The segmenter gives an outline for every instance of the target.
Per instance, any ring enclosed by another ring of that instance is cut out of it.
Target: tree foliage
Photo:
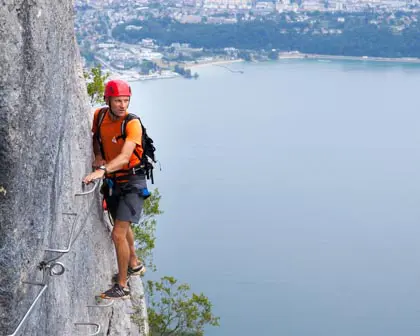
[[[147,75],[152,71],[156,71],[158,68],[157,64],[151,61],[147,60],[143,60],[140,66],[141,71],[139,71],[143,74]]]
[[[235,24],[219,24],[215,25],[206,23],[184,24],[168,18],[159,18],[143,21],[136,20],[119,25],[113,30],[113,36],[121,41],[135,43],[144,38],[153,38],[161,45],[170,45],[175,42],[189,43],[193,47],[202,47],[208,49],[217,49],[231,47],[243,50],[270,50],[287,51],[298,50],[304,53],[356,56],[401,57],[420,57],[420,44],[418,38],[420,31],[420,18],[418,14],[414,24],[407,26],[401,19],[398,23],[383,19],[379,13],[317,13],[305,13],[311,18],[305,21],[297,20],[294,13],[284,13],[269,19],[239,22]],[[143,28],[138,30],[126,30],[126,25],[134,24]],[[400,32],[398,27],[403,27]],[[399,20],[397,14],[395,20]],[[346,18],[343,22],[340,18]]]
[[[111,75],[108,73],[103,74],[100,64],[98,66],[91,68],[89,72],[84,72],[84,76],[86,81],[87,92],[90,98],[90,102],[92,105],[97,104],[101,104],[103,101],[104,91],[104,87],[106,79]]]
[[[241,51],[238,53],[238,57],[248,62],[252,61],[252,58],[250,53],[246,51]]]
[[[174,73],[175,72],[179,74],[184,77],[189,79],[192,78],[191,70],[189,69],[185,69],[185,68],[178,65],[175,65],[174,69]]]
[[[167,336],[172,335],[176,336],[187,335],[201,336],[204,335],[204,328],[206,325],[219,326],[219,318],[214,316],[212,312],[212,305],[208,298],[202,293],[201,294],[189,293],[191,287],[187,284],[178,284],[178,281],[172,277],[165,276],[158,281],[148,281],[147,286],[148,307],[149,327],[153,336]]]
[[[272,60],[277,60],[279,57],[279,53],[275,50],[271,50],[268,54],[268,58]]]
[[[140,223],[133,225],[133,232],[135,239],[137,256],[138,255],[148,269],[155,270],[156,268],[153,262],[153,250],[155,246],[156,237],[155,236],[156,226],[157,222],[155,216],[163,213],[159,206],[161,198],[160,192],[156,188],[151,194],[151,196],[145,200],[144,204],[142,217]]]

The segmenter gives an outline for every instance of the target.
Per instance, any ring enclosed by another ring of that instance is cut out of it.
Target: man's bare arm
[[[124,165],[128,164],[133,153],[136,147],[136,143],[132,141],[126,140],[123,146],[121,153],[116,157],[108,163],[105,165],[107,173],[111,173],[119,170],[123,168]]]
[[[107,173],[111,173],[121,169],[124,165],[129,163],[130,158],[136,146],[136,143],[132,141],[125,141],[125,143],[120,154],[115,158],[111,161],[105,165],[106,171]],[[96,179],[104,178],[105,171],[101,169],[97,169],[83,179],[83,182],[88,184],[89,183]]]
[[[93,149],[95,157],[94,161],[92,164],[93,168],[97,168],[105,164],[106,162],[102,155],[99,142],[96,136],[97,135],[93,135]]]

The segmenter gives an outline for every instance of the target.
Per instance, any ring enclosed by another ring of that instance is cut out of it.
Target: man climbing
[[[107,299],[128,298],[130,294],[128,283],[128,276],[145,274],[145,267],[137,258],[134,243],[134,236],[130,224],[139,222],[144,200],[144,192],[147,191],[147,187],[144,170],[140,167],[143,152],[142,143],[142,127],[138,118],[127,121],[131,92],[129,84],[121,80],[110,80],[105,87],[104,98],[108,107],[95,110],[92,129],[93,134],[93,147],[95,158],[93,165],[96,170],[84,178],[83,182],[87,184],[96,179],[101,179],[105,177],[102,189],[108,209],[114,221],[112,236],[116,252],[119,273],[113,276],[115,283],[113,287],[101,294],[101,297]]]

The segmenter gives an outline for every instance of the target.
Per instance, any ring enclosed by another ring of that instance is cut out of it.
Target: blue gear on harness
[[[141,198],[142,196],[144,200],[148,198],[151,194],[147,188],[143,188],[139,189],[137,188],[133,188],[129,191],[124,191],[120,193],[120,200],[124,201],[133,216],[136,214],[136,211],[132,205],[130,201],[127,200],[125,196],[129,193],[131,193],[138,194]],[[135,190],[138,192],[133,192],[131,191]]]
[[[141,189],[141,195],[142,195],[144,199],[146,199],[151,196],[151,195],[150,191],[146,188],[142,188],[144,189]]]
[[[132,205],[124,196],[130,193],[137,194],[145,200],[146,199],[151,196],[151,194],[147,187],[143,188],[139,188],[131,185],[129,189],[124,190],[124,186],[120,187],[113,179],[107,178],[103,181],[108,187],[108,195],[104,195],[106,200],[107,197],[118,197],[120,201],[124,201],[133,216],[136,214],[136,211]]]
[[[112,195],[114,187],[114,181],[112,179],[106,178],[105,180],[105,184],[106,182],[109,188],[109,196],[113,196]]]

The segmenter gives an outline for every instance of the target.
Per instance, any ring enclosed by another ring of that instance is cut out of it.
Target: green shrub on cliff
[[[187,284],[178,284],[178,281],[172,277],[165,276],[158,281],[147,281],[148,314],[150,333],[153,336],[166,336],[170,335],[179,336],[204,336],[204,328],[206,325],[219,326],[219,318],[214,316],[212,312],[212,305],[209,299],[202,293],[201,294],[189,293],[191,287]]]
[[[155,241],[156,220],[155,216],[163,213],[159,206],[161,196],[157,188],[151,194],[151,196],[146,200],[144,204],[142,218],[139,224],[133,224],[133,231],[135,238],[137,254],[142,261],[149,270],[155,270],[156,268],[153,262],[153,254],[152,252],[155,246]]]
[[[89,72],[84,72],[84,76],[86,81],[87,92],[90,98],[90,102],[92,105],[104,103],[103,102],[105,80],[111,75],[108,73],[103,74],[100,64],[98,66],[91,68]]]

